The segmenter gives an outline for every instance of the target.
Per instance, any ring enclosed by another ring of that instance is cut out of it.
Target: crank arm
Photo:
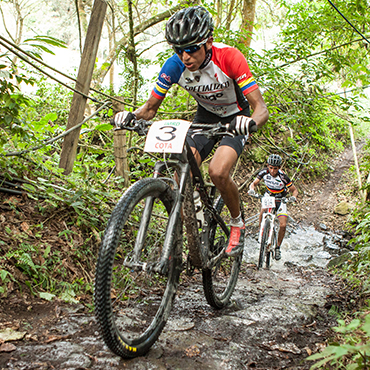
[[[138,262],[130,262],[126,260],[125,260],[123,264],[123,266],[127,267],[134,271],[141,271],[150,272],[153,268],[153,264],[144,263]]]
[[[218,255],[217,255],[211,259],[207,261],[206,268],[209,269],[213,268],[223,257],[224,259],[226,247],[224,247]]]

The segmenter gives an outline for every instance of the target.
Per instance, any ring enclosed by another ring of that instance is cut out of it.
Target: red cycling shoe
[[[242,227],[232,226],[231,227],[230,235],[228,245],[225,252],[229,257],[235,256],[239,254],[243,251],[244,245],[245,224],[244,226],[244,223]]]

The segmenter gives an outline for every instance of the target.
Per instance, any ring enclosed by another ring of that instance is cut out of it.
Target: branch
[[[335,50],[344,46],[347,46],[357,42],[363,41],[362,37],[361,39],[357,39],[331,48],[315,53],[305,56],[300,57],[290,62],[288,62],[276,67],[275,70],[280,69],[284,67],[288,66],[301,60],[306,59],[322,54],[326,53],[330,51]],[[263,76],[270,72],[265,72],[258,76],[259,77]]]
[[[13,152],[7,153],[6,152],[5,157],[14,156],[21,156],[26,153],[37,150],[58,140],[69,134],[72,131],[78,128],[79,128],[86,122],[94,116],[109,104],[111,103],[109,102],[105,102],[102,106],[97,109],[96,111],[86,118],[80,123],[61,134],[53,138],[46,141],[40,145],[37,146],[32,148],[23,150],[18,152]]]
[[[186,5],[190,4],[197,3],[197,0],[184,0],[179,4],[173,7],[166,11],[156,15],[150,18],[143,22],[139,25],[134,28],[134,37],[143,32],[147,29],[161,22],[182,8]],[[97,84],[101,84],[109,70],[111,66],[115,61],[120,51],[128,46],[129,42],[128,36],[123,36],[116,44],[116,48],[113,48],[109,54],[106,60],[103,64],[105,68],[101,68],[96,72],[95,77]]]
[[[6,32],[10,38],[11,38],[14,43],[15,41],[11,34],[7,28],[6,24],[5,19],[2,8],[0,6],[0,11],[2,16],[3,22],[4,27]]]
[[[75,0],[75,5],[76,9],[77,19],[79,35],[79,41],[80,53],[80,57],[82,54],[82,34],[81,27],[80,14],[78,4],[78,0]]]

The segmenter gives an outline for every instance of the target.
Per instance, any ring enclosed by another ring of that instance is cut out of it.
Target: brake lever
[[[145,135],[146,134],[147,124],[148,122],[144,120],[140,119],[140,120],[135,121],[135,125],[132,127],[132,131],[134,131],[140,135],[141,136]]]
[[[200,134],[204,135],[207,138],[211,138],[217,136],[225,136],[225,135],[233,137],[235,136],[232,133],[225,131],[225,126],[222,125],[221,122],[217,122],[219,123],[214,127],[210,129],[208,129],[199,133]]]
[[[136,127],[138,126],[142,126],[140,123],[140,121],[135,121],[135,124],[132,126],[125,126],[123,122],[120,126],[118,126],[116,125],[113,117],[111,120],[110,118],[110,123],[113,127],[114,125],[114,131],[119,131],[123,130],[139,132],[139,131],[141,132],[139,128]]]

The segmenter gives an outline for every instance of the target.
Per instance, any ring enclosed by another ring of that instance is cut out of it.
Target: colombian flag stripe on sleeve
[[[257,84],[254,79],[255,78],[251,77],[247,79],[238,83],[238,84],[242,91],[244,95],[245,95],[258,88]]]
[[[163,100],[167,92],[167,89],[165,89],[159,86],[158,83],[156,83],[152,91],[152,95],[157,98]]]

